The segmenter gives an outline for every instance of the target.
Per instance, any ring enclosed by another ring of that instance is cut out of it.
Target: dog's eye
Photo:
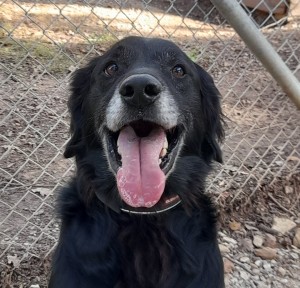
[[[182,77],[185,75],[185,71],[183,67],[180,65],[176,65],[176,66],[171,69],[173,70],[171,70],[173,75],[177,78],[181,78]]]
[[[117,64],[113,63],[108,65],[107,65],[104,70],[105,74],[108,76],[112,76],[118,71],[118,67]]]

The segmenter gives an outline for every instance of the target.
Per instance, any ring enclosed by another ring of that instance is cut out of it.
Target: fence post
[[[298,80],[290,70],[272,46],[266,39],[240,5],[236,0],[210,0],[231,25],[243,40],[253,53],[261,62],[298,108],[300,110],[300,84]]]

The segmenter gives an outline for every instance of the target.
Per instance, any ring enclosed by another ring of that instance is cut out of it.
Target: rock
[[[272,270],[271,265],[271,264],[267,262],[263,264],[263,266],[264,270],[268,271],[268,272]]]
[[[290,237],[283,237],[285,238],[281,238],[279,242],[282,246],[286,248],[292,245],[292,239],[291,241]]]
[[[248,224],[244,224],[245,228],[250,231],[253,230],[254,231],[258,231],[259,229],[253,226]]]
[[[241,261],[239,262],[245,263],[249,263],[250,262],[250,258],[245,256],[243,258],[242,256],[239,260]]]
[[[39,288],[41,287],[37,284],[34,284],[29,287],[31,288]]]
[[[272,260],[270,259],[275,259],[277,256],[277,250],[269,247],[264,247],[256,249],[255,248],[254,254],[257,256],[262,258],[263,259]]]
[[[262,265],[262,260],[256,260],[255,263],[256,266],[259,267]]]
[[[295,235],[293,239],[293,245],[298,248],[300,248],[300,228],[297,228],[295,232]]]
[[[262,245],[264,241],[263,237],[260,235],[254,235],[253,238],[253,245],[258,248],[262,247]]]
[[[260,282],[257,287],[262,288],[270,288],[270,286],[266,284],[265,284],[262,282]],[[263,281],[266,281],[264,278]]]
[[[225,253],[229,253],[230,251],[230,250],[227,246],[223,244],[219,244],[219,248],[221,253],[224,254]]]
[[[225,242],[235,245],[237,244],[237,241],[235,239],[225,236],[224,235],[223,239]]]
[[[250,276],[249,273],[248,273],[244,271],[240,271],[240,277],[246,281],[249,280]]]
[[[68,67],[68,71],[72,73],[73,72],[77,69],[76,66],[71,65]]]
[[[284,268],[280,267],[279,267],[277,271],[278,271],[278,272],[281,276],[285,276],[286,274],[286,270]]]
[[[296,223],[291,220],[287,218],[274,217],[272,229],[273,229],[283,234],[284,234],[296,227]]]
[[[294,260],[298,260],[299,258],[298,254],[293,252],[291,252],[290,255]]]
[[[272,248],[276,248],[277,246],[277,242],[276,237],[272,235],[267,233],[265,236],[264,242],[264,246]]]
[[[254,248],[252,243],[251,239],[247,238],[245,238],[241,240],[241,247],[244,251],[245,250],[249,252],[252,252]]]
[[[231,261],[226,258],[223,259],[224,265],[224,272],[227,273],[231,273],[233,271],[234,265]]]
[[[273,266],[277,264],[277,261],[274,259],[273,259],[269,262],[272,262],[270,263],[274,265]]]
[[[279,250],[278,249],[277,254],[282,257],[285,256],[285,252],[283,250]]]
[[[230,287],[231,283],[230,285],[230,278],[232,277],[227,274],[225,274],[224,281],[225,282],[225,286],[223,287]]]
[[[293,192],[293,187],[289,186],[285,186],[285,193],[288,194],[292,194]]]
[[[50,195],[54,194],[53,193],[52,189],[40,187],[39,188],[35,188],[31,190],[35,193],[39,193],[39,194],[44,197]]]
[[[16,254],[12,255],[7,255],[7,262],[8,264],[12,264],[14,268],[19,268],[20,266],[21,261]]]
[[[267,282],[265,277],[262,275],[260,275],[260,280],[263,282]],[[263,286],[265,287],[270,288],[267,286]],[[262,286],[258,286],[261,287],[262,287]],[[263,284],[263,283],[262,282],[262,284]]]

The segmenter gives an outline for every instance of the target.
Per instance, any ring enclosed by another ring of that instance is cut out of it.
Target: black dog
[[[222,161],[221,152],[217,142],[223,138],[222,115],[219,100],[219,93],[211,78],[203,69],[193,62],[174,44],[166,40],[129,37],[117,43],[106,53],[90,62],[88,66],[76,72],[72,82],[72,93],[69,103],[71,115],[71,139],[66,147],[65,158],[76,156],[77,172],[69,187],[63,190],[59,199],[59,210],[62,224],[59,242],[54,258],[50,283],[50,288],[132,288],[213,288],[224,287],[223,274],[223,264],[217,242],[216,211],[205,191],[205,180],[213,160]]]

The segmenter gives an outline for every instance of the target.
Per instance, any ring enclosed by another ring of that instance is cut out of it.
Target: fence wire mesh
[[[62,152],[68,138],[69,117],[66,106],[70,73],[93,57],[101,54],[115,41],[129,35],[137,35],[168,38],[177,43],[191,59],[199,64],[212,74],[221,93],[224,113],[228,117],[225,142],[223,146],[224,164],[218,168],[208,183],[208,189],[214,194],[224,213],[231,212],[243,218],[244,213],[274,213],[277,208],[282,212],[296,216],[299,212],[300,154],[300,116],[297,110],[216,9],[210,2],[189,0],[181,1],[123,1],[119,0],[111,1],[60,0],[56,1],[0,1],[0,55],[1,59],[0,88],[1,117],[0,156],[0,250],[1,284],[6,287],[24,287],[40,276],[41,287],[45,287],[48,268],[47,258],[51,253],[58,237],[59,225],[54,217],[53,208],[56,191],[67,182],[74,169],[72,161],[63,159]],[[242,1],[243,6],[294,74],[300,79],[300,14],[293,15],[297,8],[289,10],[290,1]]]

